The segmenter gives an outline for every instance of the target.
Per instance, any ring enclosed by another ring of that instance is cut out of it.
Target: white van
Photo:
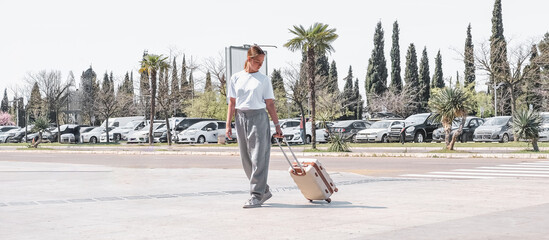
[[[109,127],[114,127],[114,128],[127,125],[129,122],[142,120],[146,120],[144,116],[133,116],[131,117],[117,117],[109,118]],[[100,126],[104,128],[106,124],[106,121],[102,121],[104,122]]]

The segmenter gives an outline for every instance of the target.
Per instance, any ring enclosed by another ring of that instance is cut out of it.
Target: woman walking
[[[265,57],[264,51],[258,46],[254,45],[247,51],[247,59],[244,66],[244,70],[237,73],[232,76],[228,84],[228,90],[229,104],[226,123],[226,136],[231,139],[232,130],[230,128],[233,116],[235,116],[235,125],[237,133],[237,139],[244,170],[250,182],[250,198],[244,204],[243,208],[252,208],[259,207],[272,196],[267,183],[269,162],[270,158],[271,136],[269,118],[265,110],[266,108],[276,128],[276,137],[282,137],[282,132],[279,124],[274,101],[275,98],[271,81],[267,76],[259,72]]]

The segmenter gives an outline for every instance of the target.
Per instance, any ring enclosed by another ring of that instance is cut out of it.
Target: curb
[[[295,156],[306,157],[401,157],[424,158],[497,158],[512,158],[535,159],[549,159],[549,154],[532,154],[480,153],[391,153],[377,152],[371,153],[349,152],[340,153],[328,152],[295,152]],[[102,154],[125,155],[194,155],[217,156],[239,156],[240,152],[215,152],[183,151],[101,151],[97,151],[85,150],[81,151],[75,150],[34,150],[30,151],[14,150],[0,150],[0,153],[41,153],[46,154],[51,153],[74,154]],[[271,156],[284,156],[282,152],[271,152]]]

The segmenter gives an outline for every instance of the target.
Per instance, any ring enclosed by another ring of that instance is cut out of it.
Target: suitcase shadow
[[[354,205],[353,203],[346,201],[333,201],[330,203],[328,203],[324,201],[313,201],[312,203],[304,204],[296,204],[274,203],[266,203],[261,207],[274,208],[354,208],[377,209],[385,209],[388,207],[374,206]]]

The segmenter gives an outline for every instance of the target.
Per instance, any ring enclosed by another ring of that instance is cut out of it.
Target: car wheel
[[[311,137],[312,136],[308,135],[306,137],[306,144],[310,144],[311,142]]]
[[[95,137],[91,137],[90,139],[90,143],[96,144],[97,142],[97,138]]]
[[[504,134],[502,138],[502,141],[501,142],[505,143],[509,142],[509,136],[506,134]]]
[[[382,136],[381,141],[383,143],[389,143],[389,141],[387,135],[386,134]]]
[[[197,143],[203,144],[204,142],[205,144],[205,137],[203,136],[199,136],[198,140],[197,138]]]
[[[424,137],[423,133],[419,132],[417,133],[416,133],[414,138],[414,142],[419,143],[423,143],[424,141]]]

